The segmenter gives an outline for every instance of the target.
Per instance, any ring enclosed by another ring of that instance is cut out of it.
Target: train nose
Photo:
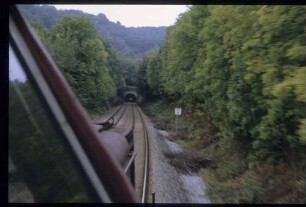
[[[109,148],[111,153],[116,160],[118,160],[122,167],[124,167],[125,164],[129,157],[128,155],[129,153],[129,146],[128,142],[125,137],[115,132],[107,131],[103,131],[100,133],[100,137],[99,141],[102,142],[106,143],[106,144]]]

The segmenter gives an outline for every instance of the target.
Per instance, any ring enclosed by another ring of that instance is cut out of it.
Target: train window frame
[[[85,185],[87,192],[92,194],[93,201],[101,201],[105,202],[110,203],[111,201],[104,188],[95,187],[95,190],[91,188],[92,184],[87,179],[91,179],[98,184],[99,182],[98,177],[95,173],[85,153],[80,144],[77,140],[75,135],[71,127],[68,123],[57,103],[54,96],[46,84],[44,79],[40,79],[39,82],[38,87],[42,87],[38,90],[38,89],[29,78],[28,73],[22,75],[25,76],[31,90],[31,96],[34,96],[35,99],[39,99],[40,107],[42,107],[42,110],[46,112],[45,116],[52,125],[51,130],[56,132],[60,137],[57,137],[58,142],[61,142],[61,147],[63,147],[72,159],[73,164],[75,168],[78,172],[76,172],[81,179]],[[10,59],[15,56],[17,63],[18,67],[20,67],[21,72],[25,73],[24,69],[11,45],[9,45]],[[38,127],[34,117],[33,116],[30,109],[28,109],[29,116],[31,116],[33,121],[35,121],[36,127]],[[18,86],[14,86],[16,84],[12,83],[15,89],[19,91]],[[96,195],[96,192],[101,192],[105,195]],[[48,107],[48,103],[52,103],[52,107]],[[23,100],[23,105],[28,103],[24,100]],[[88,171],[84,173],[83,168]],[[19,96],[23,96],[21,91]],[[80,159],[82,167],[78,161]],[[64,123],[66,124],[59,124]],[[75,154],[77,157],[76,159]]]
[[[101,202],[109,203],[112,202],[120,202],[131,203],[136,202],[136,198],[134,190],[120,167],[118,162],[113,158],[106,145],[102,143],[97,144],[99,135],[91,122],[88,115],[74,94],[53,60],[41,42],[37,37],[21,14],[17,5],[11,5],[9,15],[9,44],[15,54],[28,78],[31,83],[51,113],[54,119],[59,126],[66,140],[64,141],[68,147],[73,152],[73,156],[83,172],[89,184],[98,197]],[[102,159],[96,155],[102,155],[104,159]],[[116,179],[110,180],[111,177]]]

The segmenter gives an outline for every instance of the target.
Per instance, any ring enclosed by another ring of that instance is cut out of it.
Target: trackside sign
[[[179,115],[178,116],[182,114],[182,112],[181,108],[175,108],[175,115]]]

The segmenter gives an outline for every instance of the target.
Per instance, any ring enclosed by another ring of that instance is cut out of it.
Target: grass
[[[210,124],[204,117],[195,118],[190,114],[183,111],[183,115],[179,117],[178,128],[178,134],[170,133],[169,139],[181,145],[184,149],[184,154],[169,155],[170,163],[180,169],[182,173],[186,173],[190,169],[197,172],[203,177],[207,185],[207,192],[213,203],[306,203],[306,177],[305,173],[306,167],[306,160],[294,164],[282,163],[275,165],[264,163],[258,163],[254,167],[250,167],[247,152],[243,144],[235,142],[220,133],[218,129]],[[157,128],[174,132],[174,104],[159,101],[145,105],[145,113],[151,117]],[[211,164],[200,165],[199,160],[209,159]]]

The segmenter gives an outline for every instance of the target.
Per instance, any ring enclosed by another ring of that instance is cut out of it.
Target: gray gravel
[[[202,178],[200,176],[192,175],[181,175],[181,179],[185,188],[188,192],[189,202],[192,203],[210,203],[210,201],[205,191],[206,187],[204,182]]]
[[[173,153],[178,153],[183,152],[182,147],[174,142],[170,141],[166,139],[165,140],[165,141],[167,144],[169,148],[169,151]]]
[[[174,167],[170,165],[167,159],[163,153],[178,153],[183,151],[181,146],[165,138],[168,136],[168,132],[160,130],[156,130],[153,126],[149,119],[150,118],[145,117],[149,136],[150,152],[150,167],[149,184],[148,201],[151,202],[152,198],[151,193],[155,191],[155,202],[158,203],[211,203],[205,192],[205,184],[202,178],[195,174],[185,175],[179,173]]]
[[[167,139],[169,135],[167,131],[155,129],[149,118],[143,114],[146,122],[149,138],[150,153],[149,174],[149,184],[147,196],[147,202],[152,203],[152,197],[151,193],[155,192],[155,202],[158,203],[211,203],[205,192],[205,183],[202,178],[194,174],[182,174],[177,171],[171,164],[169,164],[168,160],[164,155],[164,153],[179,153],[183,152],[182,147],[176,143]],[[115,107],[111,110],[114,111]]]

